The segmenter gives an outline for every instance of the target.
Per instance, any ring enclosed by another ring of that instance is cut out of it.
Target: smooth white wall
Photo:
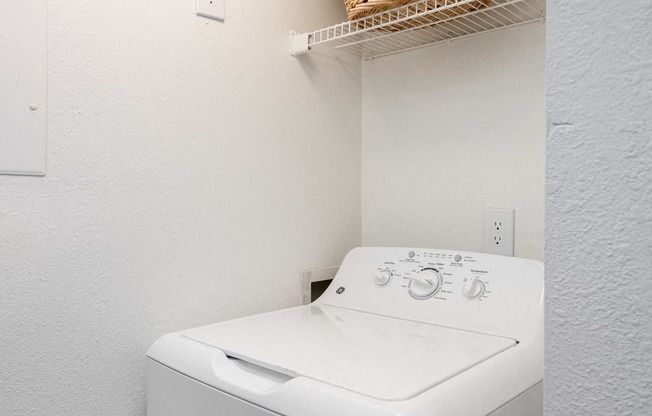
[[[652,203],[652,29],[652,3],[648,0],[609,3],[608,7],[597,7],[593,1],[548,0],[548,129],[546,195],[546,415],[652,415]]]
[[[520,257],[543,259],[543,221],[545,130],[545,25],[535,23],[384,58],[363,63],[362,161],[362,244],[368,246],[380,245],[436,247],[483,252],[483,212],[485,207],[507,207],[516,209],[515,254]]]
[[[239,316],[294,305],[300,301],[300,269],[338,265],[346,252],[360,242],[360,62],[344,55],[333,57],[328,50],[316,51],[299,61],[288,54],[289,29],[306,30],[343,21],[345,14],[342,2],[323,2],[317,7],[311,0],[255,1],[227,1],[225,24],[195,16],[193,0],[155,3],[142,0],[113,2],[49,0],[48,176],[41,178],[0,176],[0,415],[143,415],[145,410],[144,379],[145,349],[163,333]]]

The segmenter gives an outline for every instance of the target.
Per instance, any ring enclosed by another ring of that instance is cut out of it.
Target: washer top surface
[[[302,376],[382,400],[403,400],[411,398],[500,353],[517,344],[513,339],[434,325],[322,304],[303,306],[225,322],[194,329],[183,334],[187,338],[222,350],[226,355],[295,377]]]

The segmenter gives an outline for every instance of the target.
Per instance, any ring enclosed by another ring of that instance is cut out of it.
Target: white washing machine
[[[543,265],[537,261],[485,254],[429,249],[389,248],[357,248],[348,253],[335,278],[325,293],[312,304],[224,322],[165,335],[154,343],[148,351],[147,381],[148,416],[252,416],[273,415],[296,416],[542,416],[543,340]]]

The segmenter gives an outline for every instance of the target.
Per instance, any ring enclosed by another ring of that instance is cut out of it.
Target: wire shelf
[[[544,21],[546,10],[545,0],[491,0],[486,7],[478,8],[476,0],[420,0],[413,3],[370,16],[343,23],[309,33],[293,34],[292,55],[299,55],[318,45],[329,44],[338,49],[343,48],[353,51],[366,60],[372,59],[439,43],[536,21]],[[465,12],[463,6],[472,10]]]

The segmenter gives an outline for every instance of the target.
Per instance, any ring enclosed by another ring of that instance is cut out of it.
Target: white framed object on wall
[[[46,100],[47,78],[47,0],[8,0],[0,2],[0,174],[29,175],[46,175]]]

